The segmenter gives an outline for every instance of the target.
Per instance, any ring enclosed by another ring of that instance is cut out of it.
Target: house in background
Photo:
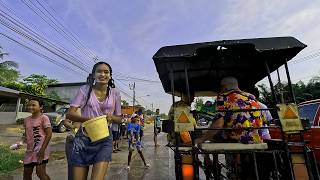
[[[48,94],[53,92],[57,94],[61,99],[63,101],[70,103],[73,98],[74,98],[80,87],[86,84],[86,82],[78,82],[74,83],[63,83],[48,85],[48,87],[45,92]]]
[[[121,113],[124,114],[130,115],[136,112],[141,108],[137,106],[136,105],[133,109],[133,106],[121,106]]]
[[[55,105],[53,111],[62,106],[68,104],[67,102],[38,96],[22,92],[12,89],[0,86],[0,124],[12,124],[16,123],[17,120],[20,119],[24,118],[30,115],[30,113],[26,112],[26,108],[24,105],[26,101],[26,99],[34,98],[53,103]]]

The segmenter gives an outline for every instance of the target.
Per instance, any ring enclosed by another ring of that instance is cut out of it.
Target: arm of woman
[[[79,108],[84,106],[86,102],[87,99],[86,96],[88,89],[88,87],[86,86],[82,86],[78,91],[71,103],[66,115],[66,119],[68,119],[74,122],[81,122],[81,123],[86,121],[90,119],[91,118],[82,117],[80,113],[78,113]]]
[[[118,91],[116,91],[115,98],[115,110],[113,115],[108,115],[108,120],[113,123],[119,124],[122,123],[123,119],[121,115],[121,99],[120,92]]]
[[[83,116],[79,115],[79,113],[77,113],[78,108],[76,107],[71,106],[68,110],[67,115],[66,113],[66,118],[71,120],[72,121],[77,122],[81,122],[81,123],[86,121],[92,118],[81,117]]]
[[[115,123],[118,124],[122,123],[123,120],[121,116],[111,115],[109,120],[111,123]]]

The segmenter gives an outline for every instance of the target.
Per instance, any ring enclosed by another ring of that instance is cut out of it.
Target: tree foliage
[[[23,92],[28,93],[35,95],[41,96],[50,97],[55,99],[61,99],[60,97],[58,98],[58,97],[57,93],[51,93],[47,95],[46,96],[45,91],[49,84],[57,83],[58,81],[54,79],[51,79],[44,75],[39,75],[33,74],[22,80],[24,81],[18,81],[4,82],[0,84],[0,85]]]
[[[317,77],[314,77],[305,84],[304,82],[300,81],[292,85],[293,90],[295,95],[296,102],[299,103],[306,101],[320,98],[320,76],[315,76]],[[286,102],[292,102],[290,92],[290,88],[288,84],[289,83],[283,83],[279,84],[279,83],[274,86],[274,87],[276,91],[276,96],[278,100],[283,99],[285,103]],[[268,106],[274,106],[274,101],[271,92],[270,87],[269,89],[265,84],[257,86],[259,87],[260,97],[260,101]]]
[[[19,71],[17,70],[18,66],[17,62],[11,61],[4,60],[4,57],[8,55],[8,53],[4,52],[0,45],[0,82],[5,83],[15,81],[17,81],[20,75]]]
[[[126,100],[121,100],[121,105],[126,106],[130,105],[129,104]]]
[[[195,109],[198,109],[202,107],[204,103],[203,99],[201,98],[196,98],[194,106]]]

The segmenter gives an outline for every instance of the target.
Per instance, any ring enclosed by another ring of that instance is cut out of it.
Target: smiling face
[[[41,112],[42,106],[40,106],[39,102],[35,100],[30,100],[27,107],[29,112],[33,114],[35,114]]]
[[[105,64],[101,64],[97,66],[94,76],[96,83],[101,84],[108,84],[108,83],[111,78],[110,68]]]

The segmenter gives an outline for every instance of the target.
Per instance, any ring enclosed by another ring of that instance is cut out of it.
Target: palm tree
[[[16,69],[18,68],[18,64],[16,62],[12,61],[3,61],[5,55],[9,55],[10,54],[2,51],[2,47],[0,45],[0,60],[1,58],[0,66],[10,68],[16,68]]]
[[[17,81],[19,77],[20,74],[18,70],[17,71],[18,65],[16,62],[12,61],[8,61],[4,60],[4,56],[8,55],[8,53],[2,51],[2,47],[0,45],[0,84],[3,86],[5,86],[6,83],[11,83],[9,82]]]

